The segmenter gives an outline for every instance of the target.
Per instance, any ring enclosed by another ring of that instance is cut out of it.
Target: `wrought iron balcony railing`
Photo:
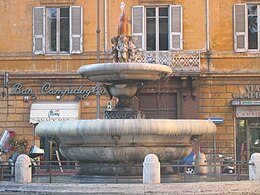
[[[158,51],[160,52],[154,51],[138,51],[136,55],[136,61],[134,62],[145,63],[149,63],[162,64],[167,65],[171,67],[173,71],[172,75],[196,75],[200,74],[200,52],[198,51],[178,51],[180,52],[172,51]]]

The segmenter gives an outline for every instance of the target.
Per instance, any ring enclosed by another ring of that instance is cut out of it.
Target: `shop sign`
[[[223,124],[224,123],[224,119],[222,118],[218,118],[215,117],[211,118],[205,118],[205,120],[210,120],[215,124]]]
[[[98,89],[97,85],[92,87],[89,89],[84,89],[82,85],[79,86],[74,88],[66,87],[68,88],[57,89],[53,87],[52,87],[50,83],[46,83],[41,86],[38,90],[34,90],[29,88],[25,88],[22,83],[17,83],[13,85],[10,95],[32,96],[41,95],[59,95],[61,99],[62,98],[66,95],[79,95],[83,97],[81,98],[86,98],[90,96],[90,95],[94,95],[97,93],[97,89]],[[104,94],[105,92],[104,88],[100,87],[100,94]]]
[[[247,106],[238,106],[240,107],[236,107],[236,117],[241,118],[249,118],[260,117],[260,109],[259,107]]]
[[[36,102],[32,103],[30,111],[30,123],[36,124],[36,123],[48,121],[55,121],[72,120],[76,120],[79,118],[80,112],[80,107],[79,102],[61,101],[48,101],[44,102]]]
[[[260,101],[250,101],[236,100],[232,100],[231,103],[232,106],[247,106],[252,105],[250,106],[256,105],[260,105]]]
[[[236,99],[260,99],[260,85],[248,85],[244,86],[244,91],[240,92],[234,92],[232,95],[233,98]]]
[[[52,110],[52,109],[48,112],[48,116],[49,118],[54,117],[59,117],[60,115],[60,110]]]

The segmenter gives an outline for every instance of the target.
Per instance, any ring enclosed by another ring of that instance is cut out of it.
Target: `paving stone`
[[[118,194],[122,195],[126,194],[147,195],[153,194],[160,195],[176,194],[193,195],[197,194],[208,195],[218,195],[222,194],[233,195],[241,195],[250,194],[255,195],[260,194],[260,181],[234,181],[230,182],[209,182],[187,183],[173,183],[151,184],[77,184],[57,183],[53,184],[43,183],[18,184],[11,182],[0,182],[0,195],[27,194],[39,194],[37,195],[46,194],[50,195],[71,194],[75,194],[79,195],[84,194]]]

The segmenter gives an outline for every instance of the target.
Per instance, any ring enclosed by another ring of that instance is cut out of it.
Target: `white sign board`
[[[79,119],[80,110],[79,103],[80,102],[36,102],[31,105],[30,116],[30,123],[36,124],[37,123],[47,121],[51,121],[70,120],[74,120]]]
[[[260,107],[258,106],[237,106],[236,109],[236,117],[239,118],[249,118],[260,117]]]

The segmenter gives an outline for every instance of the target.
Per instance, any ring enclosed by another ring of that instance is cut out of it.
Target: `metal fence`
[[[179,75],[190,73],[188,74],[198,75],[200,72],[200,66],[201,62],[200,55],[200,51],[140,51],[136,53],[136,58],[135,62],[140,63],[148,63],[163,64],[171,67],[173,71],[173,75],[177,74],[181,74]]]
[[[197,165],[193,162],[190,164],[178,164],[176,160],[173,164],[161,164],[161,182],[164,183],[192,182],[207,181],[205,182],[216,181],[234,181],[249,180],[248,166],[253,164],[246,161],[235,161],[231,163],[223,165],[223,161],[209,161],[207,165]],[[117,165],[119,166],[106,166],[114,169],[114,175],[101,176],[95,175],[83,175],[79,174],[81,168],[96,168],[92,166],[85,166],[79,165],[77,161],[45,161],[43,162],[39,162],[36,164],[31,165],[32,169],[32,174],[33,182],[38,183],[107,183],[142,183],[142,175],[136,176],[130,176],[120,175],[117,170],[121,168],[125,168],[128,166]],[[0,181],[14,181],[14,165],[10,165],[7,161],[3,161],[0,165]],[[206,166],[208,170],[208,174],[202,174],[190,173],[182,170],[190,168],[202,167],[201,166],[205,167]],[[228,165],[234,167],[234,173],[224,173],[221,171],[223,167]],[[128,168],[134,168],[142,170],[143,166],[142,164],[134,166]],[[164,170],[168,170],[168,174],[163,174]]]

